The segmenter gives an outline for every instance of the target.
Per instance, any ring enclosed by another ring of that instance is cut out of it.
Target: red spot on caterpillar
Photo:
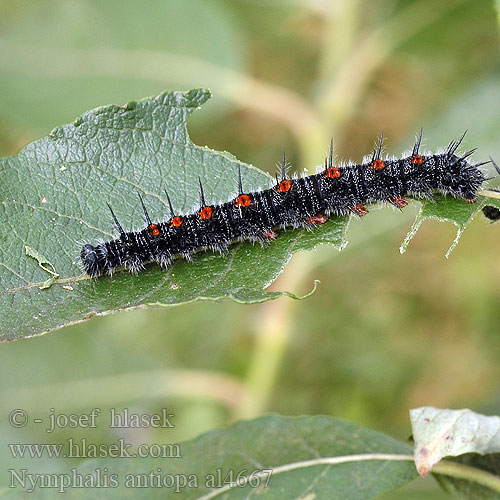
[[[381,170],[381,169],[385,168],[385,163],[383,160],[377,159],[378,160],[374,160],[371,164],[370,167],[377,170]]]
[[[182,225],[182,219],[180,216],[176,216],[172,218],[170,226],[171,228],[176,227],[178,227]]]
[[[319,215],[315,216],[308,218],[306,222],[313,225],[320,225],[326,223],[328,219],[328,216],[324,215]]]
[[[293,187],[293,181],[289,180],[284,180],[280,182],[276,188],[275,187],[276,192],[279,192],[284,193],[290,191]]]
[[[420,165],[423,163],[423,159],[421,155],[415,154],[412,158],[411,163],[415,165]]]
[[[399,208],[403,208],[407,206],[408,204],[404,197],[400,196],[398,196],[393,198],[392,197],[392,202]]]
[[[248,207],[252,202],[250,195],[246,194],[241,194],[234,200],[234,204],[238,207]]]
[[[147,227],[150,229],[150,235],[157,237],[160,233],[159,229],[158,229],[157,225],[153,224],[151,224]]]
[[[336,167],[331,167],[326,170],[325,177],[330,178],[339,178],[341,175],[341,171]]]
[[[365,216],[369,211],[368,210],[363,204],[357,204],[352,207],[352,209],[355,213],[361,217]]]
[[[270,230],[262,232],[262,236],[267,239],[271,240],[276,238],[278,237],[278,233],[272,230]]]
[[[476,202],[477,200],[477,198],[467,198],[466,201],[470,204],[472,204]]]
[[[212,218],[213,209],[209,206],[205,207],[198,213],[200,220],[207,220]]]

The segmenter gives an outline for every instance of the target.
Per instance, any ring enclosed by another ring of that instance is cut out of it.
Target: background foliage
[[[0,38],[0,154],[14,154],[23,145],[99,104],[119,104],[167,89],[209,86],[214,96],[189,122],[192,142],[233,153],[237,158],[273,173],[283,147],[297,171],[319,164],[333,135],[338,158],[359,159],[370,150],[382,127],[388,140],[386,150],[397,155],[412,144],[414,133],[423,125],[428,149],[440,148],[469,128],[466,146],[479,147],[476,159],[500,158],[498,27],[492,2],[484,0],[451,0],[437,4],[431,0],[367,2],[238,1],[100,2],[96,1],[1,1]],[[186,439],[239,418],[247,418],[271,411],[289,415],[326,414],[348,419],[405,439],[409,431],[407,409],[419,406],[468,407],[483,413],[500,413],[498,325],[500,318],[500,267],[497,261],[500,231],[477,217],[447,261],[443,257],[456,232],[452,225],[426,221],[402,257],[397,249],[418,206],[412,205],[402,214],[386,208],[350,224],[348,249],[339,254],[330,246],[296,256],[272,289],[305,294],[316,277],[322,280],[317,292],[304,302],[284,298],[264,304],[247,306],[231,303],[197,303],[182,307],[114,315],[31,340],[4,345],[0,348],[1,402],[6,413],[16,406],[44,414],[53,407],[62,412],[87,412],[95,406],[123,406],[150,413],[167,406],[176,413],[176,428],[169,438]],[[1,441],[55,441],[87,435],[71,430],[49,435],[34,425],[17,431],[0,420]],[[445,498],[431,479],[410,484],[397,498]],[[137,442],[162,441],[160,433],[145,430],[125,436]],[[111,442],[121,436],[103,427],[88,436],[93,441]],[[36,460],[37,467],[52,471],[68,466],[67,462]],[[21,463],[10,460],[2,442],[2,470]]]

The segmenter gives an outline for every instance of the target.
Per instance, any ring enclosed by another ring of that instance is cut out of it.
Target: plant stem
[[[252,355],[243,393],[243,399],[237,417],[246,419],[255,417],[266,410],[279,370],[281,362],[291,337],[294,313],[300,301],[283,298],[273,301],[269,301],[257,307],[258,319],[255,323],[256,341]],[[279,289],[294,291],[299,284],[309,275],[313,262],[309,257],[308,253],[300,253],[295,255],[288,266],[287,273],[281,276],[279,282]]]
[[[434,474],[439,474],[448,476],[473,482],[489,488],[500,493],[500,477],[480,469],[456,462],[448,461],[441,461],[433,467],[432,472]]]
[[[230,100],[243,108],[249,109],[285,124],[298,139],[311,130],[321,129],[315,112],[307,101],[293,91],[258,79],[241,72],[192,56],[151,50],[106,48],[65,48],[26,46],[0,39],[0,51],[2,55],[0,62],[0,69],[30,75],[42,76],[55,79],[102,75],[121,78],[157,81],[163,83],[176,81],[180,84],[195,87],[199,86],[200,75],[203,75],[204,86],[211,88],[216,92],[216,96]]]
[[[500,192],[488,190],[480,190],[476,193],[480,196],[484,196],[486,197],[500,199]]]

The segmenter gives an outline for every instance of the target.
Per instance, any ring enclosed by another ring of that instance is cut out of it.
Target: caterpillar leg
[[[362,217],[369,213],[368,209],[362,204],[356,204],[358,205],[354,205],[351,210],[355,213],[360,217]]]
[[[405,198],[401,196],[397,196],[397,197],[392,198],[389,200],[388,201],[395,206],[400,209],[405,208],[408,204],[408,203]]]
[[[311,217],[306,220],[307,223],[312,226],[317,225],[321,225],[327,222],[329,216],[325,215],[317,215],[312,217]]]
[[[272,240],[278,237],[278,233],[272,230],[270,230],[262,232],[262,237],[267,240]]]

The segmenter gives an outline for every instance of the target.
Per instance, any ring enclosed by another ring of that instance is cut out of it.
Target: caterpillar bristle
[[[498,173],[500,176],[500,169],[498,165],[496,163],[491,157],[490,155],[490,161],[493,165],[495,169]]]
[[[119,222],[111,207],[109,203],[106,203],[111,213],[112,217],[114,221],[114,225],[116,229],[121,234],[119,235],[124,235],[125,233],[125,232]]]
[[[380,160],[381,150],[382,150],[383,138],[383,131],[381,131],[381,132],[377,149],[373,151],[372,162]]]
[[[480,162],[473,165],[474,168],[478,168],[482,166],[486,165],[493,162],[490,160],[488,161]],[[495,177],[493,177],[484,180],[488,180],[493,178]],[[499,172],[500,174],[500,171]]]
[[[418,155],[422,139],[423,131],[423,127],[421,127],[420,132],[418,138],[415,143],[413,147],[412,154],[412,156]]]
[[[144,212],[145,218],[146,221],[148,226],[152,224],[151,218],[150,217],[148,213],[142,197],[140,193],[138,191],[137,193],[138,195]]]
[[[458,148],[462,142],[467,132],[467,130],[466,129],[462,136],[458,140],[454,141],[451,142],[448,148],[447,152],[448,156],[449,156],[453,155]]]

